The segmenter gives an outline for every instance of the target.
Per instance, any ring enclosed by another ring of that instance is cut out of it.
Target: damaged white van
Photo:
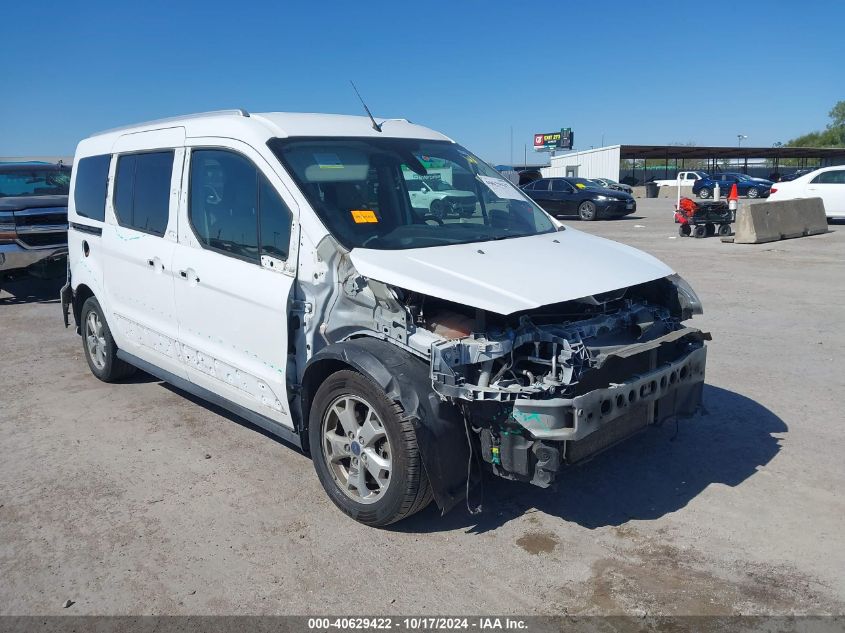
[[[90,370],[102,381],[120,381],[137,368],[231,411],[310,453],[322,485],[338,508],[364,524],[381,526],[406,518],[434,500],[444,512],[466,497],[482,467],[501,477],[548,486],[565,466],[583,460],[647,425],[696,412],[701,403],[708,335],[683,323],[702,310],[695,292],[665,264],[635,249],[560,226],[492,168],[444,135],[404,120],[313,114],[252,114],[239,110],[193,115],[108,131],[83,140],[76,150],[69,205],[69,279],[61,294],[66,326],[72,313]],[[414,205],[412,194],[420,181],[439,183],[443,213]]]

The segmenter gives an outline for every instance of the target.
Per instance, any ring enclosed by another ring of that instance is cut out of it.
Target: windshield
[[[270,140],[269,146],[292,175],[309,202],[333,236],[349,250],[356,247],[390,250],[449,245],[512,238],[553,232],[557,229],[548,216],[519,190],[492,168],[458,145],[449,142],[388,138],[294,138]]]
[[[30,168],[3,169],[0,165],[0,197],[33,196],[60,195],[68,195],[70,178],[70,170],[66,169],[60,171],[53,168],[45,169],[34,166]]]

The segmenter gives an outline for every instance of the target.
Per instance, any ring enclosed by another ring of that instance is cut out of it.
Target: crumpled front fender
[[[303,399],[308,402],[320,383],[313,378],[325,375],[319,367],[336,366],[341,363],[369,377],[380,386],[391,400],[401,405],[405,417],[413,424],[420,453],[438,507],[445,513],[465,497],[469,451],[463,417],[459,407],[443,401],[433,392],[428,364],[393,344],[375,338],[360,338],[329,345],[313,356],[307,364],[303,380]],[[306,403],[303,420],[309,419]]]

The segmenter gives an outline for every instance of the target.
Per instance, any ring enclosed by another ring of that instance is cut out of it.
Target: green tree
[[[805,147],[845,147],[845,100],[836,103],[829,113],[831,121],[824,130],[812,132],[801,136],[791,140],[786,143],[787,146]]]
[[[841,127],[845,126],[845,101],[839,101],[828,114],[832,120],[832,123],[827,127]]]

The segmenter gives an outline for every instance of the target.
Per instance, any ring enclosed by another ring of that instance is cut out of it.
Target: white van
[[[67,325],[71,310],[90,370],[102,381],[120,381],[138,368],[232,412],[310,453],[322,485],[336,505],[363,524],[386,525],[413,514],[434,500],[444,512],[465,498],[484,469],[506,478],[547,486],[564,466],[590,456],[647,425],[700,408],[708,335],[681,323],[702,310],[696,294],[669,267],[641,251],[559,225],[491,167],[444,135],[400,119],[377,122],[366,117],[226,111],[147,123],[94,135],[77,145],[69,206],[69,279],[61,295]],[[472,212],[436,215],[412,205],[408,181],[448,171],[451,190],[473,196]]]

